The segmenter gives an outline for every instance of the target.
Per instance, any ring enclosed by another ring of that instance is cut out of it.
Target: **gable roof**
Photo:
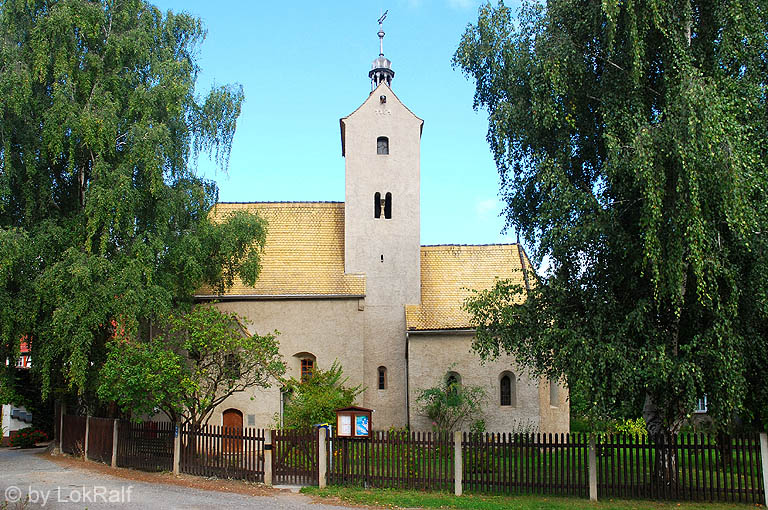
[[[216,295],[211,288],[202,288],[197,293],[198,298],[217,298],[281,296],[365,296],[365,276],[358,274],[344,274],[344,202],[254,202],[249,203],[218,203],[211,212],[215,218],[222,218],[233,211],[242,210],[256,212],[267,221],[267,241],[261,257],[261,272],[254,287],[245,286],[239,279],[222,295]]]
[[[463,302],[473,293],[469,289],[484,290],[492,287],[497,279],[508,279],[526,288],[526,283],[522,269],[523,262],[529,270],[531,265],[519,244],[498,244],[496,245],[441,245],[421,247],[421,305],[406,305],[406,322],[408,331],[467,329],[473,328],[469,314],[461,309]]]
[[[398,104],[402,107],[416,119],[420,122],[420,137],[423,132],[423,127],[424,121],[416,115],[403,103],[399,99],[389,86],[383,81],[382,81],[375,90],[371,91],[368,97],[351,113],[344,117],[340,118],[341,150],[341,155],[345,157],[346,133],[346,126],[345,121],[353,116],[366,105],[367,102],[371,101],[374,96],[381,91],[385,92],[392,95]]]

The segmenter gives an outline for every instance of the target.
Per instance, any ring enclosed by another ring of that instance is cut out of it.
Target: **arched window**
[[[310,353],[304,352],[294,354],[294,358],[298,358],[298,366],[301,382],[306,381],[310,377],[311,377],[315,369],[316,363],[316,359],[314,355]]]
[[[381,199],[381,195],[378,191],[374,195],[374,218],[380,218],[381,216],[382,203]]]
[[[384,211],[385,219],[391,219],[392,217],[392,194],[388,191],[385,196]]]
[[[378,369],[378,390],[382,390],[386,389],[387,383],[387,368],[381,365]]]
[[[461,377],[458,373],[454,372],[447,372],[445,379],[446,388],[448,393],[458,393],[461,385]]]
[[[377,154],[381,155],[385,155],[389,154],[389,141],[387,137],[381,136],[377,138]]]
[[[513,407],[516,406],[516,376],[511,372],[505,371],[500,376],[500,405]]]
[[[549,382],[549,390],[550,406],[555,407],[559,407],[559,387],[557,381],[550,379]]]

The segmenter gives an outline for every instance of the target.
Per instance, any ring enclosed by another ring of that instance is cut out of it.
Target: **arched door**
[[[223,449],[224,453],[237,453],[242,451],[242,439],[238,438],[226,437],[231,435],[240,436],[242,435],[243,422],[243,416],[242,412],[236,409],[226,409],[223,414],[223,423],[224,431]]]

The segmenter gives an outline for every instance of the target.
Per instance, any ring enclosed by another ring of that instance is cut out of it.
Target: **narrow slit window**
[[[389,155],[389,141],[387,137],[382,136],[377,138],[377,154],[382,155]]]
[[[382,390],[386,389],[387,382],[386,378],[387,374],[387,370],[385,366],[380,366],[378,369],[378,390]]]
[[[384,211],[385,219],[391,219],[392,217],[392,194],[388,191],[385,196]]]
[[[381,202],[381,195],[378,191],[374,195],[374,218],[380,218],[381,216],[381,210],[382,206]]]
[[[500,406],[511,406],[511,381],[509,375],[505,375],[501,378],[500,385]]]

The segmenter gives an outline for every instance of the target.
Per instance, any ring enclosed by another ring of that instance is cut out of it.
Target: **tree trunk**
[[[654,473],[654,481],[661,487],[674,488],[678,481],[678,467],[676,443],[676,437],[682,425],[682,418],[676,418],[670,421],[665,419],[663,410],[657,406],[650,395],[646,395],[643,411],[643,418],[645,419],[649,434],[655,446]]]

